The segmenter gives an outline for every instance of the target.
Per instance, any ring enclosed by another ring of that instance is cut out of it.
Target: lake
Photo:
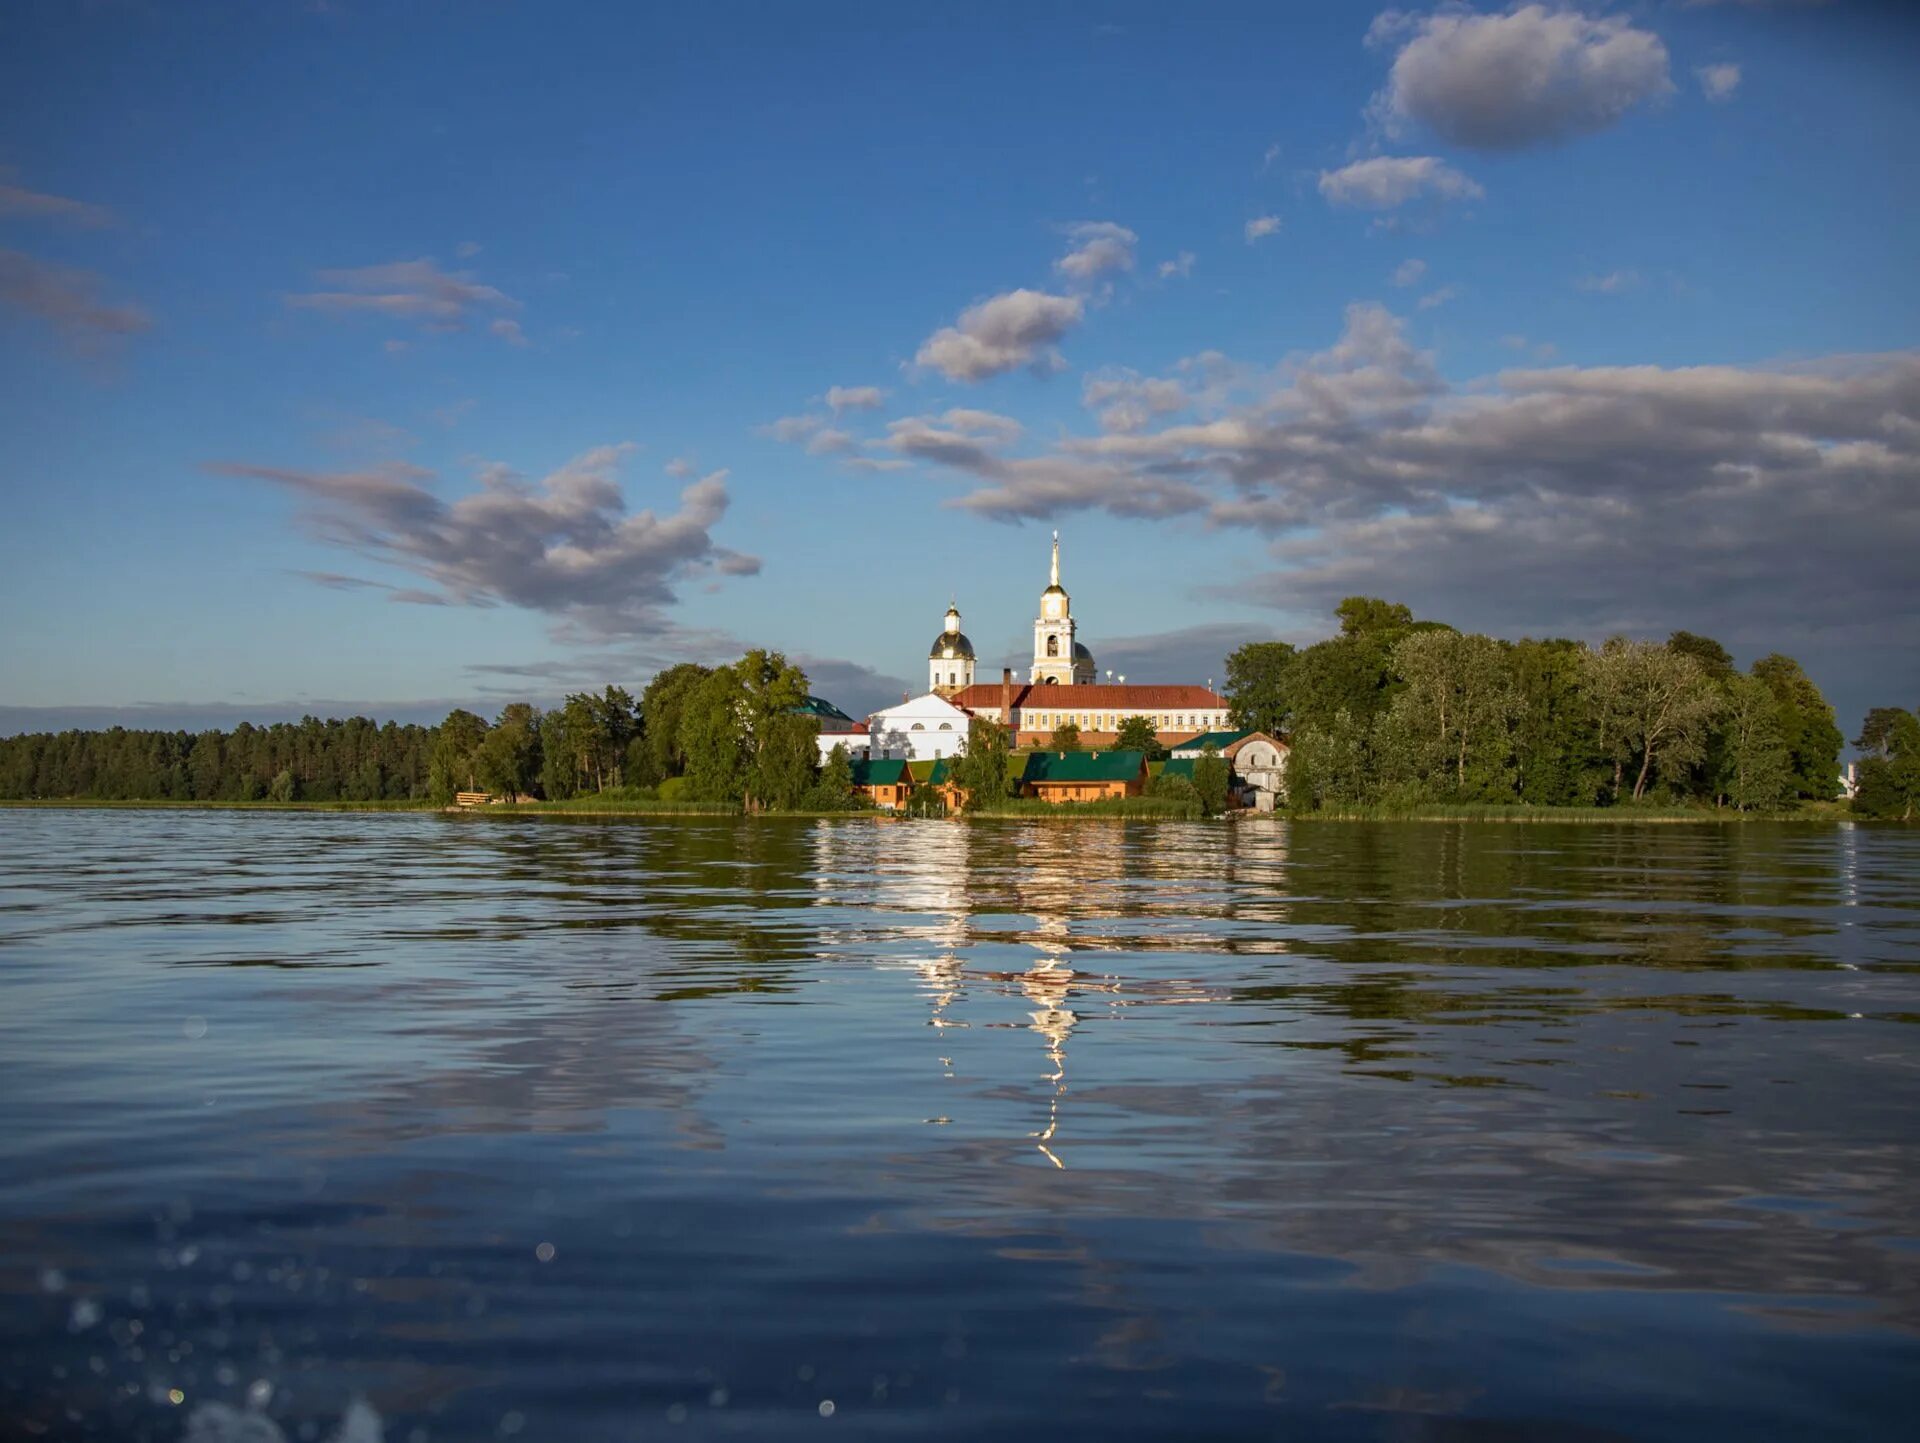
[[[405,815],[0,810],[0,1436],[276,1441],[707,1438],[1866,1439],[1906,1435],[1920,1363],[1920,832],[1845,827],[495,819]]]

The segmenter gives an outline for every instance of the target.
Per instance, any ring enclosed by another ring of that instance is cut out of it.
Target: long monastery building
[[[976,716],[993,717],[1012,732],[1015,746],[1043,746],[1055,728],[1068,722],[1079,728],[1083,745],[1096,748],[1113,740],[1122,721],[1136,715],[1152,719],[1160,741],[1169,746],[1200,733],[1222,731],[1229,724],[1226,698],[1202,685],[1100,683],[1093,653],[1080,639],[1069,595],[1060,581],[1059,538],[1054,534],[1050,582],[1042,593],[1033,633],[1033,655],[1025,682],[1016,681],[1009,667],[997,682],[976,680],[977,657],[973,644],[961,629],[958,606],[951,606],[928,654],[929,693],[873,714],[868,723],[874,757],[896,756],[918,758],[954,755],[963,743],[968,720]]]

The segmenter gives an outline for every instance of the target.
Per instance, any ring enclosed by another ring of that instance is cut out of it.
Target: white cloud
[[[499,318],[490,323],[489,330],[492,334],[515,346],[525,346],[529,343],[519,322],[508,318]]]
[[[1190,276],[1196,259],[1194,253],[1181,250],[1175,258],[1161,262],[1158,268],[1158,275],[1164,279],[1177,277],[1184,278]]]
[[[1278,233],[1282,228],[1282,221],[1280,217],[1270,214],[1252,218],[1246,222],[1244,228],[1244,236],[1247,243],[1252,244],[1268,236]]]
[[[429,257],[356,268],[319,271],[319,281],[339,289],[286,295],[288,306],[340,315],[369,314],[416,322],[429,331],[461,331],[476,310],[519,310],[519,303],[496,288],[479,283],[470,272],[445,272]]]
[[[1712,64],[1699,67],[1694,72],[1705,98],[1711,102],[1724,103],[1732,98],[1742,79],[1742,70],[1740,64],[1728,62]]]
[[[1130,271],[1133,267],[1137,236],[1132,230],[1112,222],[1079,222],[1065,228],[1075,247],[1055,263],[1055,270],[1070,281],[1089,283],[1108,271]]]
[[[884,404],[886,392],[877,386],[861,386],[847,387],[835,385],[829,388],[825,396],[825,403],[837,415],[850,411],[876,410]]]
[[[1023,288],[992,297],[963,311],[954,326],[942,328],[927,339],[916,354],[916,364],[935,370],[953,381],[975,382],[1025,366],[1039,371],[1060,370],[1066,364],[1053,346],[1084,318],[1082,300]]]
[[[1458,285],[1450,284],[1441,287],[1420,297],[1417,303],[1417,309],[1423,311],[1435,309],[1457,298],[1462,291]]]
[[[747,575],[758,571],[758,560],[717,545],[711,533],[728,508],[727,472],[716,471],[682,489],[675,512],[630,511],[616,474],[631,445],[613,445],[588,450],[532,486],[501,465],[482,469],[479,490],[448,503],[435,494],[433,473],[400,462],[339,474],[223,462],[210,468],[218,474],[267,481],[288,489],[309,503],[301,524],[317,539],[422,579],[434,589],[390,588],[390,599],[470,606],[514,605],[551,615],[589,634],[605,636],[645,631],[659,625],[681,582],[702,575]]]
[[[480,253],[482,249],[481,244],[475,241],[467,240],[457,244],[455,248],[455,256],[460,259],[468,259]]]
[[[1390,10],[1376,20],[1367,37],[1373,45],[1399,44],[1386,86],[1374,100],[1373,112],[1392,133],[1416,121],[1453,144],[1487,150],[1507,150],[1559,141],[1609,127],[1637,105],[1672,92],[1667,49],[1659,37],[1620,17],[1590,17],[1576,10],[1528,3],[1503,14],[1484,15],[1449,7],[1423,17]]]
[[[1396,267],[1391,276],[1391,283],[1397,287],[1407,287],[1418,283],[1426,274],[1428,267],[1423,259],[1411,258],[1402,262]]]
[[[1317,188],[1329,204],[1382,210],[1395,208],[1425,194],[1446,200],[1479,198],[1485,193],[1475,181],[1434,156],[1382,157],[1355,162],[1340,169],[1321,173]]]
[[[1184,385],[1173,379],[1144,377],[1129,369],[1087,377],[1083,384],[1082,404],[1096,413],[1103,431],[1129,432],[1143,429],[1160,416],[1186,409],[1191,399]]]

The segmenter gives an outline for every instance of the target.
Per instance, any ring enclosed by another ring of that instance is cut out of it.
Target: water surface
[[[1854,1439],[1903,1436],[1920,1358],[1920,834],[1895,830],[1737,827],[498,820],[407,815],[0,811],[0,1417],[0,1437],[327,1439],[357,1397],[346,1437],[396,1440],[718,1438]]]

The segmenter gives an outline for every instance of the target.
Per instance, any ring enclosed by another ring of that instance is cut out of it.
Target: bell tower
[[[1028,682],[1070,684],[1079,681],[1076,652],[1076,623],[1072,616],[1070,598],[1060,581],[1059,538],[1057,530],[1053,536],[1050,583],[1043,593],[1034,629],[1034,652]],[[1090,658],[1086,678],[1091,681]]]
[[[934,640],[929,653],[929,691],[948,696],[973,684],[977,657],[973,645],[961,629],[961,617],[956,603],[951,603],[945,615],[942,631]]]

